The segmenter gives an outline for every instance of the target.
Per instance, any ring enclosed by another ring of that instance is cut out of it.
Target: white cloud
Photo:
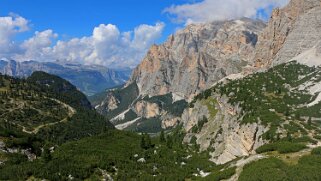
[[[52,57],[63,61],[74,61],[86,64],[100,64],[108,66],[130,66],[132,67],[137,65],[141,60],[151,45],[161,36],[164,25],[163,23],[158,23],[154,26],[146,25],[141,25],[135,28],[133,32],[120,32],[118,28],[114,25],[109,24],[107,25],[102,24],[94,28],[92,36],[80,38],[75,38],[69,41],[58,41],[56,45],[52,49]]]
[[[211,21],[220,20],[233,19],[243,17],[256,17],[258,10],[268,10],[271,6],[276,7],[283,6],[287,4],[289,0],[204,0],[199,2],[180,5],[174,5],[170,7],[165,9],[164,12],[168,13],[174,16],[175,21],[188,24],[193,23],[207,22]]]
[[[157,23],[153,26],[144,24],[137,27],[132,31],[122,32],[115,25],[109,24],[101,24],[93,29],[92,35],[84,37],[71,39],[67,41],[58,40],[58,34],[54,33],[54,31],[50,29],[40,32],[35,32],[34,36],[20,43],[14,42],[16,34],[24,32],[29,29],[29,22],[22,17],[14,15],[6,17],[0,17],[0,57],[22,61],[30,60],[45,61],[55,61],[55,60],[72,62],[86,64],[99,64],[112,67],[132,67],[138,64],[146,53],[149,48],[157,39],[161,37],[165,23]]]
[[[16,55],[17,58],[27,60],[36,59],[36,57],[47,57],[50,52],[50,48],[52,44],[52,41],[58,37],[58,34],[54,33],[53,30],[49,30],[51,29],[40,32],[36,31],[34,35],[34,36],[29,39],[24,41],[20,46],[20,49],[25,51],[24,52],[24,53],[20,55],[21,54]]]
[[[11,14],[10,16],[4,17],[0,17],[0,54],[4,55],[8,54],[13,51],[19,51],[18,47],[16,47],[16,44],[13,40],[16,34],[27,31],[29,28],[28,24],[28,20],[22,17],[17,15]]]

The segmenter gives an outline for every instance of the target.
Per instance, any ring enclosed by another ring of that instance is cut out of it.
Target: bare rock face
[[[155,45],[151,47],[148,53],[139,66],[135,69],[131,78],[128,84],[136,82],[142,95],[162,95],[171,92],[184,96],[185,98],[189,98],[203,90],[210,87],[215,82],[230,74],[238,73],[247,65],[249,61],[253,59],[255,46],[257,42],[258,33],[266,26],[260,21],[253,20],[244,18],[245,19],[230,21],[223,21],[204,24],[190,25],[184,29],[179,31],[174,35],[169,37],[167,41],[161,45]]]
[[[147,118],[152,118],[157,116],[161,114],[160,113],[161,109],[160,108],[157,104],[144,101],[138,101],[135,105],[135,111],[138,116],[143,117],[149,119]]]
[[[200,151],[210,150],[211,160],[217,164],[223,164],[241,156],[247,156],[255,153],[255,149],[261,146],[265,143],[260,136],[267,130],[264,126],[256,123],[243,125],[238,116],[241,110],[237,107],[233,107],[227,103],[227,97],[216,97],[213,101],[213,106],[209,106],[209,104],[204,104],[204,100],[196,102],[193,108],[186,109],[182,117],[184,128],[187,133],[184,139],[184,142],[190,143],[193,137],[196,137],[196,142],[200,147]],[[193,132],[193,127],[198,125],[199,121],[201,121],[205,115],[208,120],[198,132]],[[211,111],[213,115],[213,109],[215,109],[216,114],[211,116]]]
[[[107,106],[108,111],[111,110],[113,110],[117,108],[119,103],[119,101],[116,97],[111,94],[110,94],[106,97],[108,97],[107,101],[108,100],[107,105],[108,107]]]
[[[287,6],[281,9],[275,9],[272,14],[271,18],[268,25],[260,35],[258,39],[254,61],[254,66],[259,67],[268,67],[273,64],[278,64],[290,59],[303,52],[303,51],[313,47],[321,38],[321,20],[320,22],[321,17],[320,0],[292,0]]]
[[[108,92],[107,96],[106,97],[101,103],[101,104],[96,106],[95,109],[99,111],[99,112],[110,111],[114,110],[118,108],[118,105],[120,102],[115,96],[112,92]]]
[[[165,129],[174,127],[179,124],[180,118],[178,117],[167,116],[163,118],[161,125],[162,128]]]

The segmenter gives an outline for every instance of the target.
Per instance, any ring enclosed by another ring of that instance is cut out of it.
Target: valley
[[[242,17],[233,19],[187,24],[168,37],[165,43],[150,45],[144,57],[129,76],[131,70],[112,70],[102,66],[56,62],[35,62],[0,61],[0,103],[0,180],[109,180],[159,180],[260,181],[280,180],[316,181],[321,180],[321,28],[321,0],[290,0],[287,5],[274,9],[267,23],[259,19]],[[84,37],[82,41],[96,43],[95,47],[108,41],[102,35],[113,30],[121,41],[118,45],[124,49],[126,43],[130,42],[131,32],[122,33],[113,25],[101,25],[93,30],[93,37]],[[154,27],[145,25],[132,31],[136,35],[143,28],[149,29]],[[103,52],[96,51],[90,58]],[[118,52],[115,43],[112,51]],[[100,28],[106,28],[103,33]]]

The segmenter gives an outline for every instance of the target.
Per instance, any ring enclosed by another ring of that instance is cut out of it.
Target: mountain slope
[[[73,64],[64,63],[56,62],[39,62],[33,61],[17,62],[13,60],[7,62],[7,61],[0,60],[0,73],[12,76],[19,77],[26,77],[30,76],[33,72],[38,71],[42,71],[59,76],[69,81],[86,94],[91,95],[102,91],[108,88],[124,84],[128,80],[131,73],[131,69],[123,69],[117,70],[111,69],[101,66]]]
[[[188,143],[194,136],[196,139],[196,143],[200,144],[201,150],[211,150],[212,160],[217,163],[225,163],[241,156],[245,156],[256,153],[255,151],[261,146],[267,143],[285,141],[289,139],[293,141],[316,144],[321,133],[320,121],[321,111],[320,87],[321,81],[321,67],[310,67],[293,61],[272,68],[265,72],[257,73],[238,80],[225,80],[225,83],[220,83],[196,97],[192,103],[191,108],[187,109],[183,115],[184,127],[188,133],[185,138]]]
[[[29,160],[33,160],[41,154],[43,148],[47,145],[54,145],[63,143],[71,140],[75,140],[92,135],[96,135],[114,127],[105,118],[94,111],[91,106],[85,95],[77,90],[74,86],[67,81],[55,76],[42,72],[35,72],[27,79],[20,79],[4,75],[0,75],[0,144],[0,163],[5,162],[13,155],[13,159],[21,157],[28,157]]]
[[[123,88],[108,91],[95,97],[93,103],[98,112],[108,116],[116,127],[120,129],[128,129],[136,131],[151,132],[157,132],[163,129],[168,129],[178,125],[182,112],[183,108],[187,105],[187,101],[203,90],[212,86],[215,82],[228,75],[238,73],[247,68],[248,64],[253,57],[258,34],[266,25],[260,21],[244,18],[239,20],[223,21],[219,21],[205,24],[191,25],[171,36],[168,39],[164,44],[152,46],[140,65],[135,69],[131,78]],[[104,94],[106,96],[97,101],[97,98]],[[131,98],[121,97],[131,94]],[[129,91],[134,86],[135,90]]]
[[[139,95],[139,91],[137,85],[134,83],[125,87],[112,89],[89,98],[95,107],[96,111],[104,115],[114,124],[117,129],[134,131],[138,132],[142,132],[155,133],[159,132],[163,129],[167,129],[175,127],[178,123],[181,115],[184,109],[187,105],[187,101],[180,99],[182,98],[177,99],[173,94],[169,94],[158,96],[154,96],[152,97]]]

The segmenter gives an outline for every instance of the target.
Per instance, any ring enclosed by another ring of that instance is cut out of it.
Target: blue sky
[[[41,61],[64,61],[88,64],[99,64],[111,67],[134,67],[141,61],[152,44],[159,44],[165,41],[169,35],[191,23],[203,23],[217,20],[236,19],[245,16],[255,18],[268,19],[273,8],[277,6],[284,6],[289,0],[53,0],[0,0],[0,59],[12,59],[20,61],[36,60]]]
[[[61,38],[66,38],[88,36],[92,33],[93,28],[101,24],[116,24],[121,31],[129,31],[141,24],[154,24],[159,21],[164,22],[166,25],[162,38],[157,42],[159,42],[175,31],[176,24],[171,24],[167,14],[161,12],[173,4],[178,4],[186,2],[186,0],[178,0],[174,1],[170,0],[56,0],[52,1],[46,0],[34,0],[30,1],[24,0],[0,0],[0,16],[6,16],[10,13],[18,14],[31,21],[33,31],[34,30],[40,31],[48,29],[53,29],[57,33],[64,36]],[[29,30],[23,37],[33,34],[33,32]]]

